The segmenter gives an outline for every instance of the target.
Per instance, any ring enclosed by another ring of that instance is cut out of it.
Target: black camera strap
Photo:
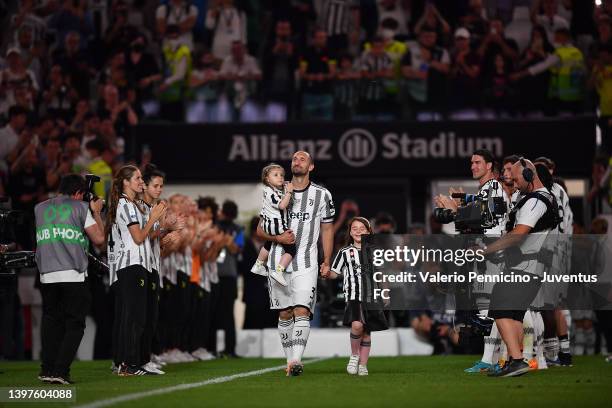
[[[559,215],[556,200],[553,194],[549,192],[549,197],[541,192],[535,191],[527,194],[517,202],[509,214],[509,221],[507,224],[508,231],[514,228],[516,220],[516,214],[526,203],[529,199],[534,198],[542,202],[546,205],[547,209],[546,213],[538,220],[535,226],[531,229],[530,233],[534,233],[555,228],[562,220]]]

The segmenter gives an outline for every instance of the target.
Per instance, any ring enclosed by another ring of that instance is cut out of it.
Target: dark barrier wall
[[[166,171],[173,181],[240,181],[257,179],[263,165],[273,160],[287,166],[295,150],[308,150],[315,158],[317,178],[356,177],[404,177],[409,176],[446,177],[470,175],[466,162],[475,149],[484,148],[491,150],[499,158],[512,153],[524,154],[529,158],[545,155],[556,161],[562,176],[589,177],[595,149],[595,120],[582,118],[565,120],[453,122],[290,123],[282,124],[184,125],[151,124],[138,126],[128,144],[128,154],[136,158],[145,144],[153,151],[153,161]]]

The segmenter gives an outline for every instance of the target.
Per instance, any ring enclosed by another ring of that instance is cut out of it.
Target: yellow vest
[[[566,102],[574,102],[582,100],[584,91],[586,72],[586,67],[584,62],[584,58],[580,50],[571,45],[564,45],[559,47],[554,51],[560,60],[558,66],[551,68],[552,73],[550,90],[551,96]]]
[[[596,74],[597,91],[599,95],[600,105],[600,110],[601,116],[612,116],[612,66],[606,66]]]
[[[187,86],[192,69],[192,61],[190,49],[185,45],[180,45],[175,51],[167,45],[163,47],[166,75],[168,77],[174,75],[178,63],[181,59],[186,58],[187,64],[186,74],[184,79],[174,83],[161,95],[161,99],[167,101],[178,101],[182,99],[183,93]]]
[[[87,171],[92,174],[99,176],[101,179],[100,181],[94,184],[94,193],[100,198],[106,200],[107,196],[110,191],[111,186],[112,182],[112,170],[110,166],[103,160],[98,158],[91,162],[87,168]]]

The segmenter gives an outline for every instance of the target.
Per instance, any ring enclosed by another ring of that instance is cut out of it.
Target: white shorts
[[[308,308],[312,314],[316,303],[317,293],[317,281],[319,270],[318,265],[315,267],[290,273],[285,273],[284,277],[288,284],[285,288],[268,276],[268,281],[270,301],[270,308],[280,310],[298,306],[302,306]]]

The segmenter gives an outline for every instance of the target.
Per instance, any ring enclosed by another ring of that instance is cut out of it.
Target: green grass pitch
[[[370,373],[368,377],[349,376],[345,371],[346,358],[336,358],[307,364],[301,377],[288,377],[280,370],[221,383],[147,397],[114,405],[128,407],[242,407],[397,407],[509,407],[516,408],[549,407],[611,407],[612,393],[612,364],[605,363],[602,357],[579,357],[572,368],[557,368],[531,373],[519,378],[490,378],[482,374],[467,374],[462,371],[478,358],[474,356],[435,356],[419,357],[372,358],[368,365]],[[77,405],[99,401],[122,395],[158,389],[283,365],[283,360],[265,359],[236,359],[169,365],[165,376],[131,377],[123,378],[111,375],[108,361],[77,362],[72,366],[72,377],[76,381]],[[42,387],[37,379],[38,365],[32,362],[3,362],[0,366],[0,387]],[[42,403],[18,403],[18,407],[39,406]],[[59,406],[52,403],[43,403],[44,407]],[[48,385],[43,387],[60,387]]]

